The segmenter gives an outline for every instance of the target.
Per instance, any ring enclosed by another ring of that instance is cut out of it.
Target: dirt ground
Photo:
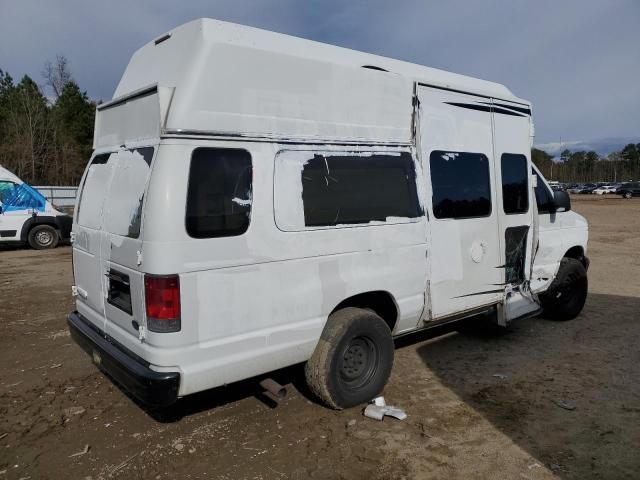
[[[584,312],[575,321],[560,323],[538,318],[516,322],[505,335],[495,336],[478,329],[442,330],[399,342],[392,377],[384,393],[388,402],[406,408],[408,419],[379,422],[362,417],[362,407],[336,412],[313,403],[304,387],[300,366],[278,372],[275,378],[288,383],[289,396],[277,405],[260,395],[253,380],[183,399],[171,412],[148,411],[138,406],[92,365],[91,359],[72,342],[66,328],[66,314],[73,309],[70,247],[41,252],[23,249],[0,250],[0,463],[0,480],[56,478],[189,479],[357,479],[470,478],[531,479],[640,478],[640,199],[574,197],[574,208],[590,221],[590,292]]]

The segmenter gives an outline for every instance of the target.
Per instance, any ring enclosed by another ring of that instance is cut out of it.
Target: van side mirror
[[[571,210],[571,201],[569,195],[566,191],[554,191],[554,204],[556,212],[562,212]]]

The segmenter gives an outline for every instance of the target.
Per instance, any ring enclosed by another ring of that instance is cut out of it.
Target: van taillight
[[[154,332],[175,332],[180,331],[181,327],[180,314],[180,284],[178,275],[161,276],[145,275],[145,298],[147,322],[147,329]]]

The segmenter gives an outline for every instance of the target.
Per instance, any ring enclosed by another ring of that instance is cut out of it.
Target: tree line
[[[640,143],[635,144],[631,143],[626,145],[623,149],[605,156],[600,156],[594,151],[580,151],[572,152],[567,149],[561,152],[559,160],[554,160],[552,156],[541,150],[532,148],[532,159],[545,178],[566,183],[608,182],[640,181]]]
[[[30,77],[26,75],[16,84],[9,73],[0,69],[0,163],[28,183],[39,185],[77,185],[91,153],[96,103],[90,100],[73,79],[67,59],[63,56],[57,56],[54,62],[46,62],[42,73],[44,84],[40,85]],[[46,97],[47,90],[51,95]]]
[[[67,59],[59,54],[54,61],[45,63],[42,73],[44,84],[40,85],[26,74],[17,84],[9,73],[0,69],[0,165],[4,166],[29,183],[39,185],[77,185],[91,154],[96,102],[89,99],[74,80]],[[640,143],[626,145],[622,150],[601,158],[595,151],[563,151],[558,162],[542,150],[532,148],[532,160],[546,178],[566,182],[617,181],[640,180]]]

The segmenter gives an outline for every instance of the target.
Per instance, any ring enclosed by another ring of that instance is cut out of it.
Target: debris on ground
[[[554,403],[561,408],[565,409],[566,410],[572,411],[576,409],[576,407],[573,403],[563,400],[554,400]]]
[[[390,416],[399,420],[403,420],[407,418],[407,414],[400,408],[393,406],[387,406],[383,396],[378,396],[364,409],[364,414],[366,417],[381,421],[383,420],[384,416]]]
[[[69,459],[70,458],[81,456],[89,452],[90,448],[91,447],[87,444],[86,444],[83,450],[80,451],[73,454],[69,455]]]

